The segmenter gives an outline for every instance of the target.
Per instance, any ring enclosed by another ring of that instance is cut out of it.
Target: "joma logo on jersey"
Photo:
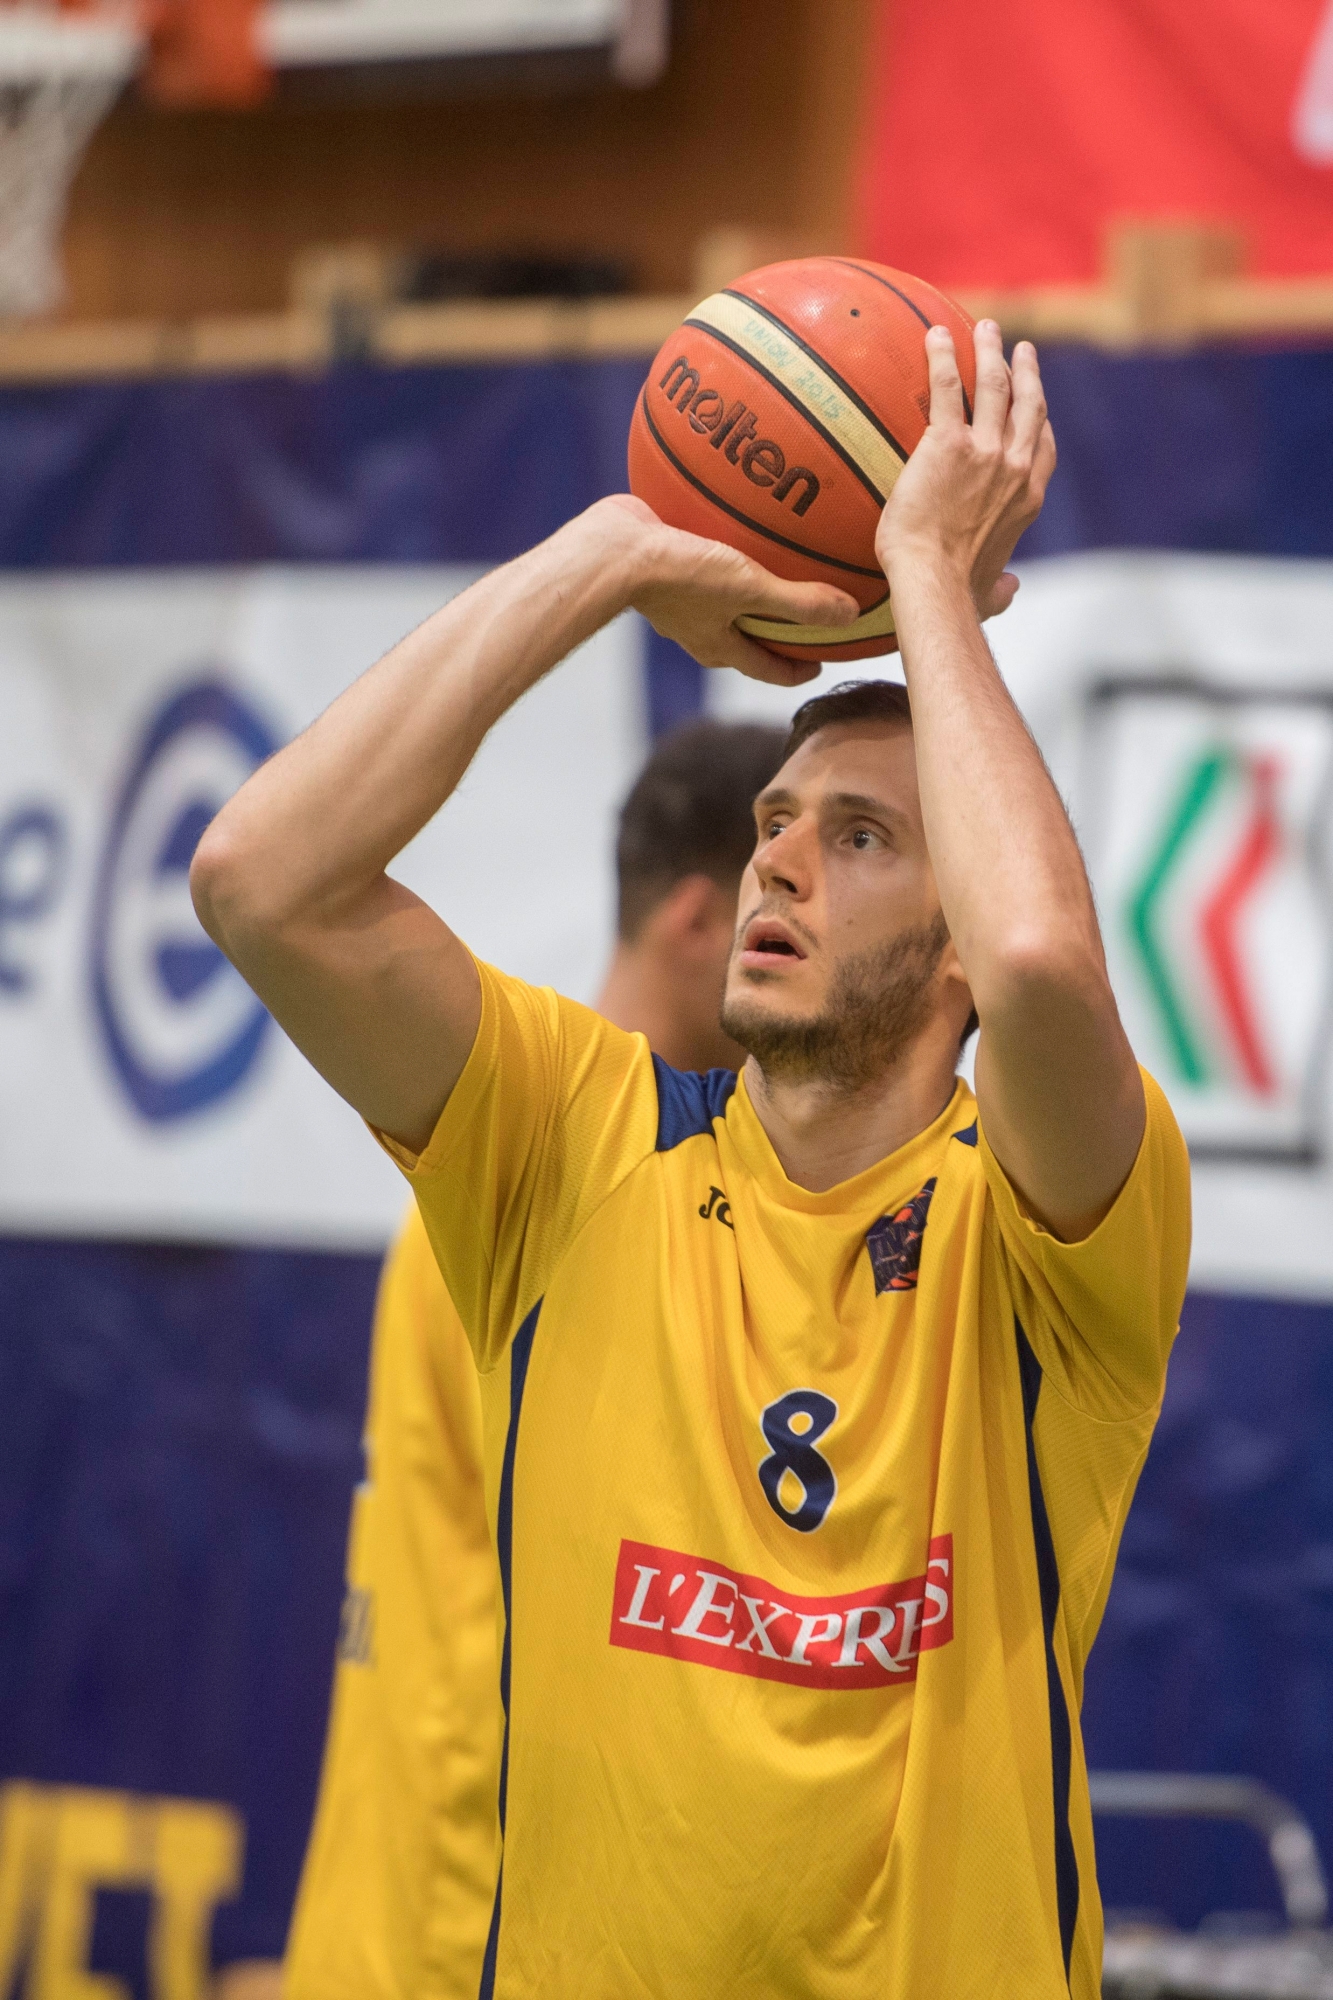
[[[669,1549],[622,1540],[615,1579],[610,1639],[613,1645],[759,1678],[828,1689],[901,1686],[916,1679],[920,1652],[946,1645],[953,1637],[953,1555],[951,1535],[931,1539],[925,1574],[905,1581],[821,1598],[799,1596],[761,1579]]]
[[[700,375],[683,353],[675,358],[658,384],[670,405],[682,414],[696,433],[710,434],[709,442],[755,486],[769,490],[773,500],[782,504],[791,497],[793,514],[804,516],[820,492],[820,482],[813,471],[803,466],[787,466],[784,451],[774,440],[758,437],[756,415],[739,399],[728,406],[721,392],[702,384]]]
[[[726,1199],[723,1190],[710,1184],[707,1200],[699,1205],[698,1214],[704,1220],[715,1219],[718,1223],[734,1232],[734,1224],[731,1217],[730,1205]]]
[[[1317,698],[1246,693],[1194,684],[1110,683],[1096,690],[1090,709],[1090,849],[1112,976],[1128,1032],[1138,1054],[1165,1085],[1194,1154],[1314,1158],[1322,1144],[1317,1102],[1333,955],[1328,892],[1329,781],[1333,774],[1333,706]]]

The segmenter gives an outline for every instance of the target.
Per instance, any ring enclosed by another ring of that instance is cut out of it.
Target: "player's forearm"
[[[925,548],[911,561],[898,563],[893,580],[895,614],[911,698],[923,819],[942,908],[983,1022],[1003,1008],[1024,1003],[1032,983],[1104,982],[1103,958],[1094,907],[1081,855],[1064,809],[1039,753],[1006,690],[980,629],[964,570],[943,551]]]
[[[1133,1164],[1143,1129],[1145,1100],[1109,984],[1090,885],[1062,803],[981,637],[964,576],[937,555],[896,566],[893,598],[911,697],[924,826],[941,903],[983,1027],[976,1065],[978,1098],[989,1141],[1036,1216],[1067,1241],[1081,1238],[1100,1220]]]
[[[735,629],[738,614],[820,622],[855,616],[855,602],[825,585],[786,583],[731,550],[663,527],[643,504],[621,495],[598,503],[539,548],[490,576],[425,623],[350,688],[314,725],[252,777],[214,820],[197,849],[191,879],[200,920],[314,1067],[371,1123],[414,1151],[424,1147],[475,1043],[482,998],[473,960],[442,919],[386,872],[393,859],[450,796],[491,726],[537,679],[630,603],[706,661],[789,681],[806,670],[775,660]]]
[[[492,724],[554,665],[623,607],[628,583],[625,537],[599,532],[597,521],[585,515],[529,553],[488,576],[435,614],[352,685],[314,724],[260,769],[221,811],[199,845],[192,880],[201,920],[245,972],[251,938],[268,941],[282,927],[356,922],[359,905],[374,894],[388,864],[451,796]]]

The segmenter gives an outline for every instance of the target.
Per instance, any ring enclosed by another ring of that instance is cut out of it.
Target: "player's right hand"
[[[855,600],[835,587],[815,582],[795,583],[776,576],[728,545],[664,525],[645,503],[630,495],[616,495],[596,504],[582,520],[596,518],[596,531],[605,534],[629,565],[627,600],[664,636],[674,640],[707,668],[730,667],[751,678],[779,685],[797,686],[818,676],[819,664],[783,660],[737,630],[735,619],[749,615],[804,624],[848,624],[860,614]]]

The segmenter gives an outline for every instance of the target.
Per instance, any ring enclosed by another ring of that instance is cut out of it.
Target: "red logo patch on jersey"
[[[795,1685],[834,1689],[900,1686],[916,1679],[919,1653],[947,1644],[953,1637],[953,1538],[946,1534],[930,1541],[926,1574],[912,1579],[828,1597],[801,1597],[759,1579],[681,1552],[623,1540],[616,1572],[610,1639],[613,1645]]]

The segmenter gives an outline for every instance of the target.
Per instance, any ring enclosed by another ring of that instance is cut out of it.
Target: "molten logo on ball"
[[[820,491],[819,481],[813,471],[803,466],[786,467],[784,450],[773,440],[758,438],[755,416],[740,399],[727,408],[721,391],[700,384],[700,375],[684,355],[677,356],[659,383],[669,403],[686,416],[693,431],[711,434],[709,442],[758,487],[772,489],[773,500],[784,503],[799,481],[804,488],[791,509],[797,516],[805,514]]]

